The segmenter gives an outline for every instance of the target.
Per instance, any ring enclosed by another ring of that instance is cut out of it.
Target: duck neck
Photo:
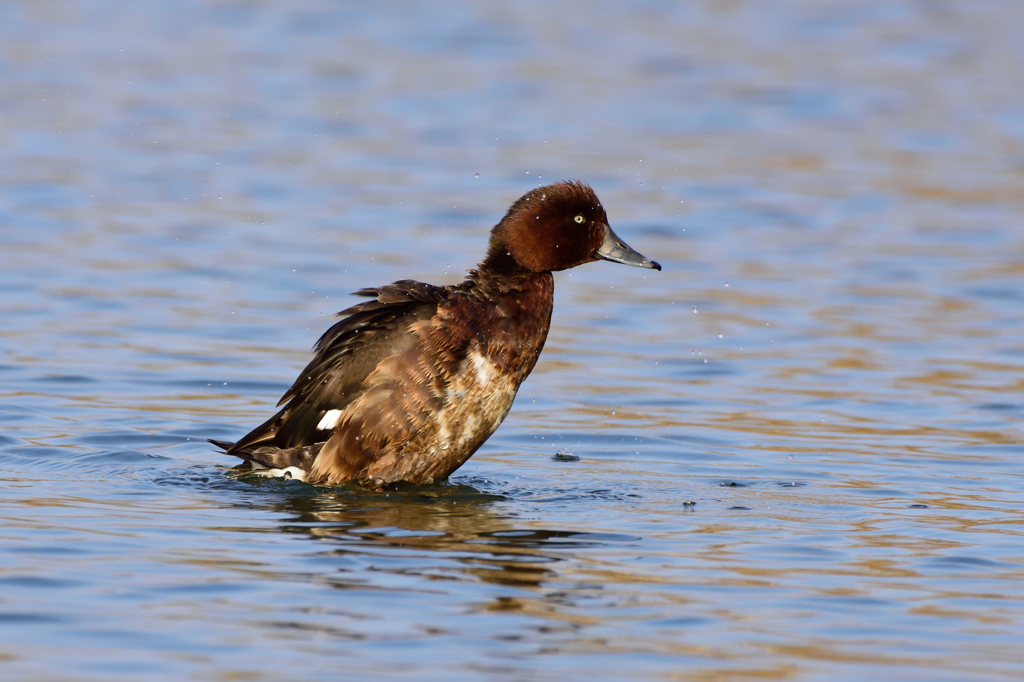
[[[538,280],[552,281],[551,272],[534,272],[520,265],[504,247],[492,245],[485,259],[478,265],[476,269],[469,272],[468,281],[485,295],[501,295],[530,288],[532,284]]]
[[[484,345],[489,358],[500,366],[512,368],[516,388],[532,370],[545,343],[550,326],[553,303],[553,277],[550,271],[537,272],[527,269],[513,259],[504,248],[492,249],[476,270],[471,270],[463,287],[466,294],[484,305],[486,321],[480,324],[487,329],[489,341]]]
[[[478,272],[501,276],[509,276],[513,277],[527,274],[531,272],[517,262],[506,247],[501,244],[491,242],[485,259],[478,266]]]

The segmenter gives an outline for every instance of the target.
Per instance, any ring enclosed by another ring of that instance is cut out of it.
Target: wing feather
[[[366,391],[365,380],[383,360],[409,351],[419,340],[410,331],[411,326],[430,319],[436,314],[438,305],[461,287],[440,287],[410,280],[403,280],[383,287],[362,289],[353,294],[373,299],[350,307],[337,314],[343,318],[327,330],[314,345],[315,355],[278,403],[279,412],[231,446],[227,453],[237,455],[260,446],[272,446],[283,449],[307,446],[327,440],[331,433],[316,429],[324,415],[331,410],[342,410]]]

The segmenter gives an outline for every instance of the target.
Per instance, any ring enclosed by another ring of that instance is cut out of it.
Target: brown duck
[[[226,452],[249,462],[252,468],[323,485],[355,480],[377,486],[404,481],[420,484],[445,479],[465,462],[499,426],[510,409],[519,386],[534,368],[549,331],[553,300],[553,272],[600,260],[659,270],[660,265],[634,251],[613,233],[600,201],[589,186],[573,181],[537,188],[516,201],[492,231],[486,257],[461,285],[437,286],[409,280],[354,292],[371,299],[338,313],[343,318],[318,339],[315,356],[277,405],[285,405],[277,414],[235,443],[211,441]]]

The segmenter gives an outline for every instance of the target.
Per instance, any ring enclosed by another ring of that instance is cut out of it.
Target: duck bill
[[[619,238],[608,225],[604,225],[604,239],[602,245],[592,254],[596,258],[637,267],[652,269],[660,271],[662,269],[659,263],[650,259],[635,251]]]

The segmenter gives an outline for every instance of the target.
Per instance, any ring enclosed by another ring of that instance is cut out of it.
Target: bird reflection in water
[[[567,557],[556,555],[558,549],[580,548],[579,533],[560,531],[516,528],[512,519],[493,510],[505,497],[479,490],[471,485],[444,483],[396,488],[385,494],[350,484],[326,490],[303,484],[266,483],[265,479],[252,482],[287,489],[289,494],[268,501],[271,509],[291,517],[279,526],[282,532],[309,536],[313,540],[331,543],[322,555],[349,559],[360,565],[386,559],[387,571],[436,580],[475,578],[489,583],[530,588],[540,587],[542,582],[558,578],[553,566]],[[367,587],[365,572],[340,568],[342,575],[329,578],[330,583],[338,588]]]

